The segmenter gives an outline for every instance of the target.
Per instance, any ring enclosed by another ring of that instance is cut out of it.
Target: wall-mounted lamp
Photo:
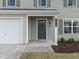
[[[51,27],[51,19],[48,20],[49,27]]]
[[[55,27],[57,27],[57,16],[55,16]]]

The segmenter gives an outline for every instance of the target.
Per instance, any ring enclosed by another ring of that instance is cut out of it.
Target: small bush
[[[70,44],[75,42],[74,39],[75,38],[69,38],[68,40],[68,44],[69,42]]]
[[[64,41],[64,37],[62,37],[61,39],[60,37],[60,42],[64,43],[65,39]]]

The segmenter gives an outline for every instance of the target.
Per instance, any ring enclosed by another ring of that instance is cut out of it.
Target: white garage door
[[[23,28],[22,23],[22,18],[0,18],[0,44],[22,44],[23,42],[23,29],[22,26]]]

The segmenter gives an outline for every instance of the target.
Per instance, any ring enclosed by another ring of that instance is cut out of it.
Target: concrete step
[[[52,48],[48,46],[49,47],[43,47],[45,46],[41,47],[40,46],[38,47],[27,47],[23,50],[26,52],[54,52]]]

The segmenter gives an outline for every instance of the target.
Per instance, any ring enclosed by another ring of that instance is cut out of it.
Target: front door
[[[46,20],[38,20],[38,40],[46,40]]]

